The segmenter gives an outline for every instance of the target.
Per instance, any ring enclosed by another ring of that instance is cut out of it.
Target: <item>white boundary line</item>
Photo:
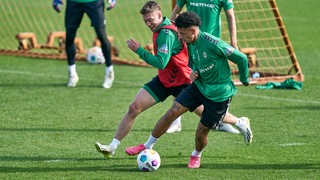
[[[243,96],[257,98],[268,100],[286,101],[293,102],[307,103],[314,104],[320,104],[320,101],[309,100],[295,99],[282,98],[278,97],[274,97],[266,96],[251,94],[243,94],[239,93],[237,95],[239,96]]]
[[[19,71],[10,70],[0,69],[0,73],[16,74],[30,75],[35,76],[48,77],[63,78],[67,78],[63,76],[50,75],[41,73],[28,72],[24,71],[25,72]]]
[[[278,145],[284,147],[289,146],[302,146],[307,144],[305,143],[286,143],[282,144],[280,144]]]

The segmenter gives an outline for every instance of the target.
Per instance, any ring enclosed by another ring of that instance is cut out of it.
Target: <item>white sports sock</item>
[[[76,64],[72,64],[74,65],[69,65],[68,68],[69,74],[72,76],[76,74]]]
[[[155,144],[156,143],[158,139],[154,137],[151,135],[150,135],[148,140],[147,141],[144,145],[147,149],[152,149]]]
[[[115,138],[114,137],[110,145],[115,151],[121,142]]]
[[[198,150],[197,152],[195,148],[194,151],[190,154],[193,156],[197,157],[201,157],[202,151],[199,152]]]
[[[112,65],[108,67],[107,66],[105,71],[106,75],[111,71],[113,71],[113,65]]]
[[[240,127],[244,125],[244,121],[240,118],[237,118],[235,125],[235,126]]]

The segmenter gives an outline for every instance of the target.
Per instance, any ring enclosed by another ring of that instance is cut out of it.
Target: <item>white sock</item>
[[[198,150],[197,152],[195,148],[194,151],[190,154],[193,156],[197,157],[201,157],[202,151],[199,152]]]
[[[155,144],[156,143],[158,139],[154,137],[151,135],[150,135],[148,140],[147,141],[144,145],[147,149],[152,149]]]
[[[68,68],[69,74],[72,76],[76,74],[76,64],[72,64],[74,65],[69,65]]]
[[[181,126],[181,116],[180,116],[174,120],[171,124],[172,125],[176,125]]]
[[[113,71],[113,65],[112,65],[108,67],[107,66],[105,71],[107,75],[110,71]]]
[[[121,142],[115,138],[114,137],[110,145],[115,151]]]
[[[235,126],[240,127],[244,125],[244,121],[240,118],[237,118],[235,125]]]

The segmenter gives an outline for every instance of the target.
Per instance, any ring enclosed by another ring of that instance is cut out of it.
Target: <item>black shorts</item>
[[[179,86],[168,88],[163,85],[158,77],[159,76],[157,76],[143,86],[144,89],[155,99],[157,103],[159,102],[163,102],[167,97],[171,95],[175,97],[177,97],[180,92],[182,92],[182,90],[190,85],[191,84],[186,84]]]
[[[215,102],[205,97],[200,91],[197,86],[193,83],[182,91],[175,100],[183,106],[188,108],[191,112],[195,110],[198,106],[203,105],[204,109],[202,113],[202,117],[200,121],[203,125],[211,129],[216,127],[219,123],[221,123],[224,117],[228,110],[231,101],[231,97],[225,101],[221,102]]]
[[[89,17],[91,21],[91,26],[96,27],[101,27],[105,26],[106,22],[104,13],[105,5],[104,0],[99,0],[87,3],[80,3],[67,0],[66,10],[65,15],[65,27],[68,28],[78,28],[81,23],[84,13],[86,13]]]

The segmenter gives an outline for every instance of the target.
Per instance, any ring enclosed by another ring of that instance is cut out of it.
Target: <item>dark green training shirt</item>
[[[232,0],[177,0],[177,4],[181,9],[185,5],[186,5],[187,11],[195,12],[201,19],[202,24],[201,22],[200,30],[204,32],[207,32],[217,37],[220,37],[221,33],[221,19],[220,15],[222,8],[226,11],[230,9],[234,8],[234,6]]]
[[[228,59],[237,65],[239,70],[241,82],[249,82],[249,76],[248,63],[247,56],[220,39],[208,33],[200,32],[197,40],[193,43],[188,45],[189,59],[192,64],[193,70],[198,72],[200,76],[196,79],[195,83],[201,92],[208,98],[216,102],[221,102],[226,100],[234,95],[237,91],[236,87],[230,77],[231,73],[230,67],[228,63]]]

